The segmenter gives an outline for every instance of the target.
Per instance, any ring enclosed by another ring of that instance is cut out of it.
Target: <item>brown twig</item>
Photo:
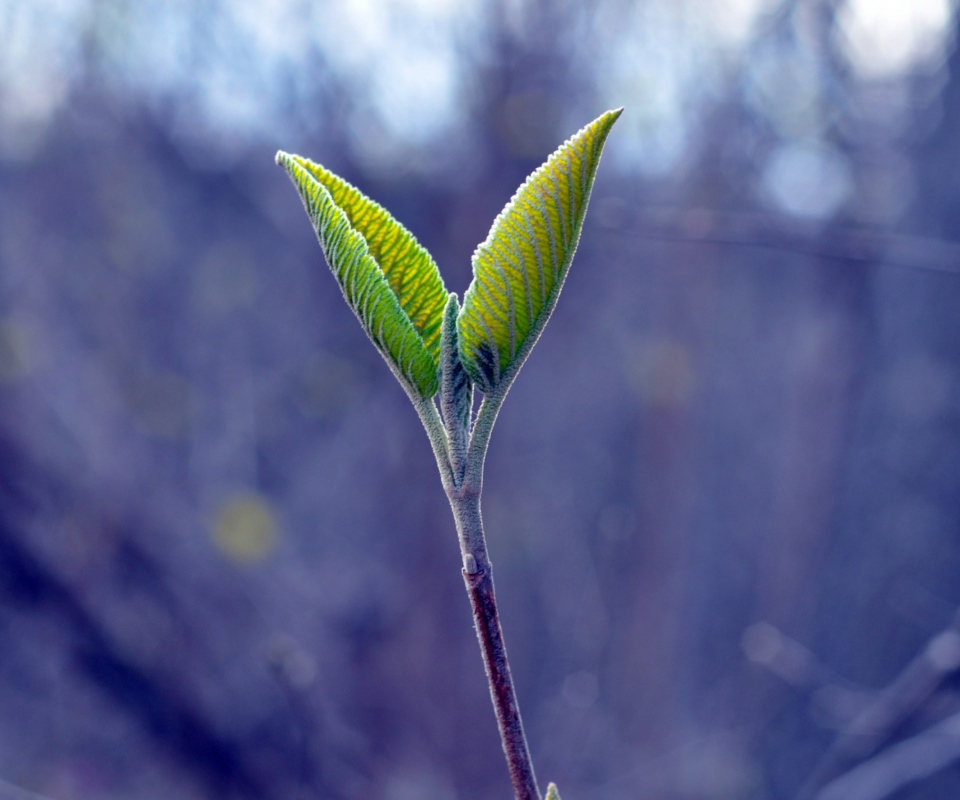
[[[475,625],[506,759],[516,800],[540,800],[540,795],[521,719],[497,611],[491,565],[487,554],[480,510],[479,490],[450,488],[448,495],[456,520],[463,558],[463,576],[473,613]]]

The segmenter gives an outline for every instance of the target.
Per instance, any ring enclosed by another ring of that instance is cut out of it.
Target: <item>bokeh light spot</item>
[[[215,542],[219,549],[232,560],[242,563],[254,563],[260,561],[272,553],[277,544],[278,532],[275,515],[268,500],[257,493],[245,492],[229,498],[220,509],[216,518],[213,533]]]
[[[838,33],[843,51],[852,65],[864,78],[873,79],[893,78],[918,68],[934,68],[940,66],[951,38],[953,5],[949,0],[849,0],[841,7],[838,17]]]
[[[835,214],[848,197],[851,190],[850,170],[843,156],[827,147],[810,144],[790,144],[777,149],[770,158],[763,176],[764,187],[776,207],[790,215],[811,220],[824,220]]]

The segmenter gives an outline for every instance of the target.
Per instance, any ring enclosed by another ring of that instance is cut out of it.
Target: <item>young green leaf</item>
[[[505,392],[533,347],[554,308],[575,251],[604,142],[622,109],[607,112],[566,141],[526,180],[495,221],[486,240],[478,247],[473,257],[474,279],[466,293],[458,324],[461,359],[471,378],[484,393]]]
[[[305,158],[280,152],[276,160],[289,174],[315,227],[322,249],[349,305],[398,378],[413,392],[423,398],[431,398],[437,393],[441,328],[447,293],[432,258],[410,233],[380,206],[334,174]]]
[[[336,205],[346,213],[350,223],[365,239],[371,255],[385,275],[400,304],[420,334],[434,358],[439,359],[440,335],[443,313],[447,300],[447,293],[437,267],[431,256],[418,242],[414,236],[382,207],[350,184],[323,167],[303,157],[293,156],[296,162],[326,188]]]
[[[557,787],[553,782],[548,785],[547,793],[544,800],[560,800],[560,798]]]

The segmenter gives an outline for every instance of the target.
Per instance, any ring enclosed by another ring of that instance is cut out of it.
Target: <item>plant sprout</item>
[[[432,256],[384,209],[338,176],[306,158],[281,152],[275,158],[293,180],[317,233],[320,245],[348,303],[414,405],[429,438],[456,524],[462,559],[462,569],[516,800],[541,800],[513,686],[495,600],[492,570],[486,547],[480,507],[484,459],[497,414],[508,391],[554,309],[576,249],[603,145],[622,108],[605,113],[565,142],[525,181],[495,221],[487,238],[472,255],[473,279],[460,306],[457,295],[447,291]],[[549,784],[546,800],[559,800],[555,784]],[[484,395],[474,418],[474,388]]]

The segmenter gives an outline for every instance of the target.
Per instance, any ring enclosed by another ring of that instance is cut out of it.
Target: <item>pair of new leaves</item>
[[[280,152],[276,160],[290,175],[314,224],[322,248],[347,301],[411,398],[430,401],[444,382],[444,397],[453,399],[461,425],[469,425],[471,383],[485,394],[504,394],[535,343],[554,308],[575,251],[604,142],[621,109],[604,113],[568,140],[527,179],[495,221],[489,235],[472,256],[474,277],[460,308],[455,294],[447,292],[432,256],[387,211],[344,180],[307,158]]]

